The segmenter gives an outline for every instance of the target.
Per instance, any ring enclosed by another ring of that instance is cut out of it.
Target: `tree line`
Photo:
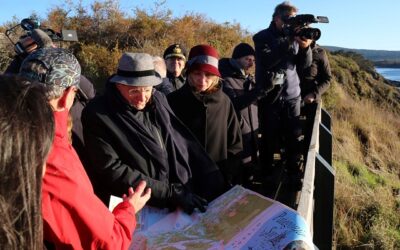
[[[180,17],[174,17],[173,12],[164,6],[165,1],[156,1],[153,8],[149,10],[135,8],[131,14],[121,9],[119,0],[106,0],[104,1],[95,1],[88,7],[81,2],[76,3],[69,1],[62,5],[56,6],[49,10],[46,18],[40,18],[33,12],[33,18],[40,19],[41,27],[50,28],[57,32],[66,29],[76,30],[79,38],[79,42],[69,43],[63,42],[62,46],[73,50],[81,64],[83,73],[96,84],[99,89],[108,76],[115,72],[120,55],[126,51],[134,52],[138,51],[162,56],[163,51],[172,43],[182,43],[188,50],[196,44],[209,44],[217,48],[221,56],[230,56],[234,46],[241,42],[251,42],[251,34],[242,28],[240,24],[227,22],[220,24],[211,20],[204,15],[195,13],[187,13]],[[13,55],[13,50],[10,44],[1,48],[5,52],[0,60],[1,69],[4,70]],[[0,27],[1,32],[18,23],[16,19]]]

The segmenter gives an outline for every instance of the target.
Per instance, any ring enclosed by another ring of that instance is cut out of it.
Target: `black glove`
[[[240,154],[235,154],[229,153],[228,158],[224,160],[217,163],[221,172],[223,176],[228,189],[232,188],[234,185],[241,184],[242,167],[241,158]]]
[[[198,208],[201,212],[205,212],[206,211],[206,207],[208,204],[207,200],[206,200],[195,194],[191,192],[185,187],[182,184],[178,183],[173,183],[172,185],[171,183],[172,201],[175,206],[179,206],[183,209],[185,213],[190,214],[192,214],[195,208]]]

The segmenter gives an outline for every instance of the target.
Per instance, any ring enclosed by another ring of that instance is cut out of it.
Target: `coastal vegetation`
[[[375,66],[379,67],[394,68],[400,68],[400,51],[377,50],[356,49],[354,48],[352,49],[333,46],[322,46],[332,52],[338,52],[336,51],[347,52],[353,52],[361,55],[372,62]]]
[[[361,56],[357,57],[350,56],[346,53],[331,53],[330,60],[334,77],[331,88],[324,98],[325,106],[332,115],[334,140],[333,144],[334,166],[336,170],[335,209],[335,233],[338,249],[400,249],[400,101],[400,94],[398,90],[375,72],[373,66],[369,66]]]

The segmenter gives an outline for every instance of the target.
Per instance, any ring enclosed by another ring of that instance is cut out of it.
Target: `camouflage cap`
[[[70,52],[61,48],[41,48],[28,56],[23,62],[20,69],[20,75],[30,79],[39,81],[47,85],[57,85],[66,89],[71,86],[77,86],[80,80],[81,68],[79,63],[74,55]]]

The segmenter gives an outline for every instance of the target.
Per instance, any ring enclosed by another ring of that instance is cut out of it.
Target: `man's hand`
[[[186,189],[182,184],[178,183],[173,183],[172,185],[171,183],[172,198],[173,202],[176,206],[180,206],[184,211],[184,212],[188,214],[192,214],[195,208],[198,208],[201,212],[205,212],[206,211],[206,207],[208,204],[207,200],[206,200],[199,196],[193,193]]]
[[[122,197],[124,201],[128,201],[133,207],[136,213],[142,209],[146,203],[150,198],[151,194],[151,189],[149,188],[146,189],[146,182],[144,181],[140,181],[140,182],[134,191],[132,187],[131,186],[128,190],[128,197],[125,193]]]
[[[307,94],[304,98],[304,103],[309,104],[315,102],[316,97],[315,94],[311,93],[309,94]]]
[[[310,46],[313,40],[311,39],[307,39],[303,37],[296,36],[295,39],[298,43],[300,48],[304,49]]]

